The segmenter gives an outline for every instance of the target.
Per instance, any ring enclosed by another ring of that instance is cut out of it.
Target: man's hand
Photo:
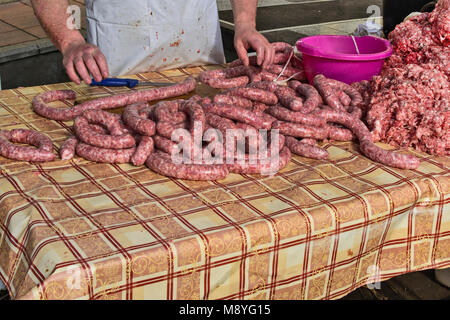
[[[275,54],[274,50],[266,38],[256,30],[256,22],[257,0],[230,0],[233,10],[235,29],[235,33],[234,46],[239,57],[246,67],[249,63],[247,51],[248,49],[252,48],[256,51],[257,57],[257,63],[264,68],[273,63]]]
[[[84,41],[76,41],[69,44],[66,48],[62,50],[63,58],[63,64],[70,79],[75,83],[80,84],[80,78],[87,84],[91,84],[91,73],[95,80],[99,82],[104,78],[108,77],[109,73],[106,58],[97,46],[89,44]]]
[[[275,54],[273,48],[267,39],[263,35],[258,32],[252,23],[236,23],[235,26],[235,34],[234,45],[237,53],[239,57],[246,67],[249,63],[247,51],[248,49],[252,48],[256,51],[257,57],[257,63],[264,68],[273,63]]]

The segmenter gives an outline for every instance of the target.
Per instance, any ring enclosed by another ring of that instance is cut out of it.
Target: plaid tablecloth
[[[357,143],[324,143],[330,156],[328,161],[320,161],[295,157],[284,170],[273,177],[231,174],[223,181],[197,182],[178,180],[157,175],[143,166],[98,164],[79,159],[37,164],[0,159],[0,280],[5,282],[13,299],[337,299],[361,286],[412,271],[450,266],[450,158],[415,153],[423,162],[418,170],[403,170],[382,166],[360,155]],[[0,129],[29,128],[44,132],[55,142],[55,153],[69,134],[72,123],[46,120],[32,112],[30,102],[37,93],[53,89],[74,89],[82,100],[131,89],[94,88],[63,84],[0,91]],[[197,74],[203,67],[137,75],[140,79],[180,81],[188,74]]]

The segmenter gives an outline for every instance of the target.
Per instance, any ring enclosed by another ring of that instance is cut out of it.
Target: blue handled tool
[[[142,82],[138,80],[134,79],[118,78],[106,78],[99,82],[98,82],[93,79],[92,78],[91,86],[101,86],[118,87],[125,86],[131,88],[132,88],[138,85],[161,86],[168,86],[173,85],[173,83],[153,82]]]

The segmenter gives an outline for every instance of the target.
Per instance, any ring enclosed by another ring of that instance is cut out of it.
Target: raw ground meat
[[[411,147],[424,152],[437,155],[450,155],[450,25],[450,0],[440,0],[432,13],[424,13],[398,25],[389,36],[395,52],[386,62],[381,74],[373,78],[369,85],[362,83],[352,84],[355,88],[361,92],[367,107],[367,113],[366,120],[376,141],[382,141],[396,146]]]

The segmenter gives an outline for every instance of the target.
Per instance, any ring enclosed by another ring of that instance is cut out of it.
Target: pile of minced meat
[[[450,155],[450,46],[450,0],[439,0],[435,10],[430,13],[424,13],[398,25],[394,31],[389,34],[389,39],[392,43],[395,52],[386,62],[381,74],[369,82],[357,83],[365,97],[367,108],[366,120],[375,140],[402,147],[412,147],[420,151],[435,155]]]

